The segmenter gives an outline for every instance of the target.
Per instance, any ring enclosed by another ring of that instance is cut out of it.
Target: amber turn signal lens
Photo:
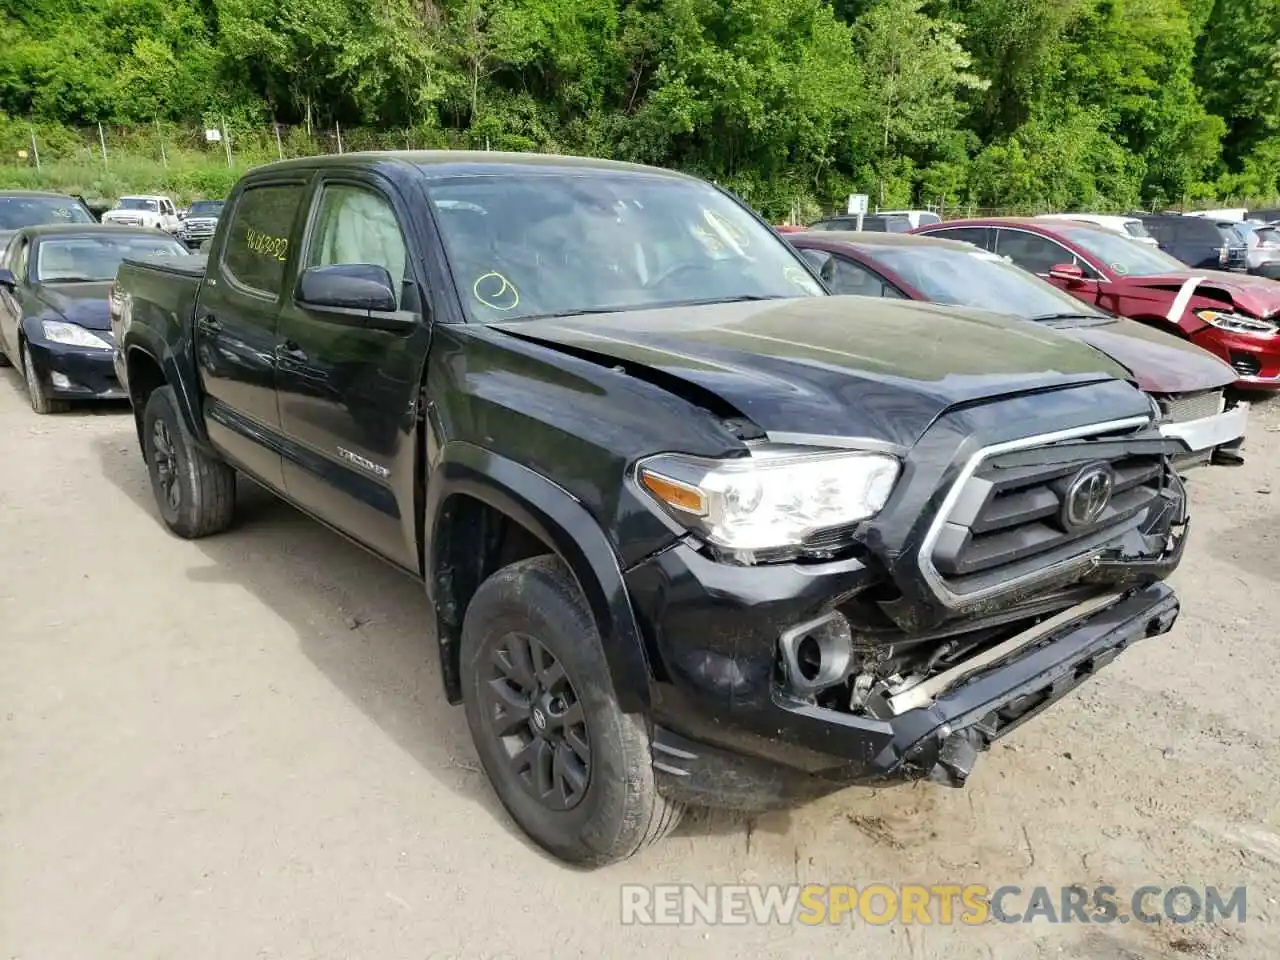
[[[704,494],[696,488],[643,469],[640,473],[640,481],[648,491],[665,504],[678,510],[700,516],[706,514],[706,502]]]

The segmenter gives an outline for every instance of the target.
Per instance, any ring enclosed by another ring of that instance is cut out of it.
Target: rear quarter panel
[[[159,365],[168,384],[174,389],[189,430],[202,441],[205,437],[198,399],[198,385],[193,352],[192,321],[203,280],[206,257],[193,255],[157,258],[144,262],[126,260],[121,264],[117,277],[117,289],[122,297],[121,316],[116,334],[118,357],[127,372],[132,352],[140,351]],[[135,400],[135,386],[129,385],[130,401]]]

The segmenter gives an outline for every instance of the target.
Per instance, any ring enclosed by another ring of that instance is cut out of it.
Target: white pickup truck
[[[103,214],[101,222],[121,225],[146,227],[160,229],[170,233],[176,232],[182,223],[172,198],[161,195],[136,195],[120,197],[114,208]]]

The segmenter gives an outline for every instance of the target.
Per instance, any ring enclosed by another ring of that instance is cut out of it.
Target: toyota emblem
[[[1064,526],[1069,529],[1078,529],[1090,526],[1097,522],[1110,502],[1115,480],[1110,469],[1104,465],[1091,465],[1079,471],[1072,479],[1066,489],[1061,516]]]

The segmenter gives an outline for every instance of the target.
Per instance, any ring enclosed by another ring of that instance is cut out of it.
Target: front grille
[[[1109,447],[1111,455],[1100,455],[1092,441],[1072,442],[995,454],[983,460],[964,483],[933,544],[930,560],[946,591],[961,598],[995,592],[1023,579],[1033,579],[1051,569],[1070,568],[1075,561],[1095,555],[1147,521],[1150,510],[1158,508],[1169,467],[1163,454],[1125,450],[1123,443]],[[1073,487],[1098,470],[1111,478],[1110,494],[1097,517],[1072,517],[1068,508]]]
[[[1183,423],[1210,417],[1222,412],[1225,404],[1224,392],[1220,389],[1181,394],[1159,396],[1158,401],[1164,421],[1172,423]]]
[[[1227,263],[1228,270],[1247,271],[1248,265],[1248,255],[1247,248],[1240,247],[1238,248],[1230,248],[1228,252]]]
[[[135,226],[139,226],[143,223],[141,217],[121,216],[116,216],[111,218],[111,222],[121,225]]]

